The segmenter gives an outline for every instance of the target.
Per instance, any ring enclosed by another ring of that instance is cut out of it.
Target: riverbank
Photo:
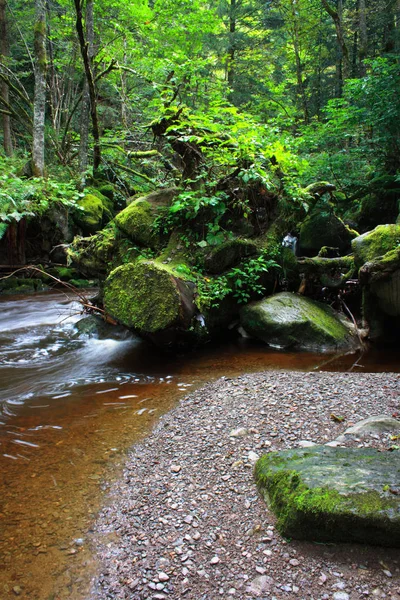
[[[275,519],[258,495],[252,476],[254,457],[268,451],[297,447],[301,440],[323,443],[333,440],[351,424],[371,415],[400,413],[400,376],[396,374],[269,372],[242,376],[235,379],[222,378],[183,398],[178,407],[163,417],[151,435],[129,452],[123,478],[113,486],[108,506],[101,512],[95,527],[93,543],[98,547],[101,572],[89,597],[99,599],[113,598],[137,600],[238,598],[305,598],[346,600],[366,597],[400,599],[400,554],[398,550],[349,545],[325,545],[285,540],[274,530]],[[388,435],[369,439],[369,445],[386,449],[393,444]],[[344,417],[340,424],[331,416]]]

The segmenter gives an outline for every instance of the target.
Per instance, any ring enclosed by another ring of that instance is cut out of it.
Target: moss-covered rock
[[[374,229],[359,236],[352,241],[352,250],[354,254],[355,263],[358,268],[364,264],[386,254],[400,246],[400,224],[387,224],[385,225],[379,225]]]
[[[99,230],[103,222],[103,216],[104,208],[102,200],[97,196],[93,194],[87,194],[81,198],[78,203],[82,210],[75,213],[74,218],[75,222],[80,226],[84,234],[92,234]]]
[[[240,317],[242,326],[248,333],[272,346],[282,348],[293,348],[320,351],[333,351],[337,349],[354,348],[358,345],[357,338],[351,334],[350,330],[332,309],[328,306],[296,294],[283,292],[257,302],[250,303],[241,310]]]
[[[212,274],[218,274],[236,265],[243,259],[254,255],[258,253],[258,246],[254,241],[241,238],[235,238],[217,246],[208,251],[204,257],[204,267],[206,271]]]
[[[69,263],[79,269],[79,271],[91,277],[101,277],[122,263],[134,260],[139,254],[138,249],[127,239],[120,232],[112,222],[109,225],[95,235],[84,238],[78,236],[68,248],[68,257]]]
[[[256,464],[255,473],[256,482],[270,507],[278,516],[278,528],[283,535],[295,538],[324,542],[355,542],[400,547],[400,499],[399,495],[400,467],[400,453],[383,453],[373,449],[334,448],[323,446],[317,446],[310,448],[273,452],[261,457]]]
[[[160,244],[160,237],[155,233],[153,225],[155,216],[152,205],[144,199],[137,199],[115,217],[115,222],[118,228],[136,244],[146,247],[155,248]]]
[[[8,277],[8,278],[0,280],[0,294],[26,294],[33,293],[47,289],[42,280],[37,278]]]
[[[187,329],[195,312],[193,301],[193,286],[181,278],[171,269],[154,261],[144,260],[139,260],[135,262],[120,266],[111,272],[105,283],[104,290],[104,305],[106,312],[120,323],[142,334],[154,334],[177,328]]]
[[[172,187],[170,188],[162,188],[149,193],[145,195],[140,195],[134,196],[128,199],[127,204],[129,205],[136,201],[143,200],[147,202],[152,206],[156,208],[158,207],[169,206],[174,198],[179,192],[179,188]]]
[[[327,246],[338,248],[341,254],[349,253],[351,246],[351,240],[358,235],[357,233],[347,227],[342,220],[330,211],[316,208],[304,221],[300,229],[300,244],[301,252],[311,256],[317,254],[322,247]]]

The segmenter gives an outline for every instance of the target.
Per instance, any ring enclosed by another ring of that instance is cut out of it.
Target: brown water
[[[227,342],[182,356],[165,356],[133,336],[115,339],[109,336],[100,339],[78,334],[75,324],[82,316],[77,305],[60,293],[54,293],[20,298],[0,299],[0,456],[1,469],[0,512],[0,599],[20,597],[41,600],[87,599],[88,584],[97,567],[86,538],[110,482],[119,474],[126,449],[149,431],[161,414],[172,408],[181,397],[194,387],[223,375],[228,376],[274,368],[310,370],[319,368],[333,370],[399,371],[399,355],[380,351],[360,357],[353,355],[335,358],[306,353],[279,353],[254,343]]]

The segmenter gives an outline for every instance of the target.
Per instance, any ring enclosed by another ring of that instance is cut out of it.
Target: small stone
[[[392,573],[389,570],[385,569],[384,568],[383,572],[386,576],[390,578],[392,577]]]
[[[19,595],[22,593],[22,589],[21,587],[17,585],[18,586],[14,586],[13,589],[14,594],[18,596]]]
[[[191,524],[193,520],[193,516],[191,515],[186,515],[188,516],[184,517],[183,521],[188,524]]]
[[[304,448],[311,447],[316,445],[317,444],[313,442],[308,440],[300,440],[297,445],[298,445],[298,447]]]
[[[220,561],[219,557],[218,556],[214,556],[210,561],[210,564],[215,565],[219,563]]]
[[[248,435],[248,430],[242,427],[240,428],[234,429],[230,431],[229,437],[240,438],[240,437],[244,437]]]
[[[266,573],[266,568],[258,566],[256,568],[256,572],[262,575]]]
[[[228,595],[235,595],[236,593],[236,589],[234,588],[230,588],[228,591]]]
[[[179,465],[172,465],[171,467],[171,471],[174,473],[179,473],[181,470],[181,466]]]
[[[349,594],[348,594],[345,592],[335,592],[333,595],[333,600],[349,600],[350,598]]]
[[[195,531],[194,533],[193,531],[192,538],[195,540],[199,540],[201,536],[201,534],[197,531]]]
[[[164,572],[159,572],[158,575],[158,580],[161,582],[165,582],[169,580],[169,576]]]
[[[248,460],[253,464],[254,464],[258,461],[259,457],[259,455],[253,451],[250,451],[248,454]]]
[[[327,576],[323,573],[322,572],[319,578],[319,582],[322,584],[324,584],[327,580]]]
[[[289,562],[290,565],[293,566],[299,566],[300,562],[299,560],[295,559],[291,559]]]

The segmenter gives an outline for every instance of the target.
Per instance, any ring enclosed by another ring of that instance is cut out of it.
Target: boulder
[[[119,213],[115,218],[115,222],[118,228],[136,244],[146,247],[154,248],[158,245],[159,239],[153,228],[154,218],[153,210],[151,204],[142,198],[134,201],[126,208]]]
[[[120,266],[113,270],[105,281],[104,290],[104,307],[107,313],[120,323],[144,336],[166,344],[173,343],[178,332],[187,330],[196,311],[193,300],[194,286],[190,281],[186,281],[170,268],[153,260],[139,260]]]
[[[97,196],[93,194],[87,194],[79,200],[78,205],[81,207],[82,211],[76,212],[74,216],[74,220],[80,228],[81,227],[84,234],[91,234],[100,229],[103,219],[104,208],[102,200]]]
[[[309,255],[316,255],[322,247],[326,246],[338,248],[341,254],[345,254],[351,251],[351,240],[358,234],[346,226],[344,222],[331,211],[315,209],[303,222],[300,229],[300,252]]]
[[[235,238],[217,246],[208,251],[204,258],[204,267],[206,271],[212,274],[218,274],[236,265],[244,258],[252,256],[258,253],[258,248],[255,242],[250,240],[239,238]]]
[[[274,347],[284,348],[293,348],[317,351],[333,351],[339,349],[353,349],[358,346],[359,341],[351,331],[350,327],[328,306],[296,294],[288,292],[283,292],[262,300],[248,304],[241,310],[240,317],[243,328],[250,334]]]
[[[256,464],[255,473],[256,482],[270,507],[278,517],[278,528],[284,536],[320,542],[355,542],[378,545],[400,547],[400,456],[398,452],[386,453],[373,449],[334,448],[325,446],[316,446],[310,448],[273,452],[261,457]]]
[[[368,437],[372,435],[380,434],[385,432],[400,433],[400,420],[394,418],[389,415],[383,415],[372,416],[362,420],[345,430],[343,434],[336,439],[337,442],[344,442],[350,437]]]
[[[382,256],[395,249],[400,245],[400,224],[389,224],[385,225],[378,225],[375,229],[355,238],[352,242],[352,250],[354,254],[355,264],[359,268],[366,263],[372,261],[377,258]]]

